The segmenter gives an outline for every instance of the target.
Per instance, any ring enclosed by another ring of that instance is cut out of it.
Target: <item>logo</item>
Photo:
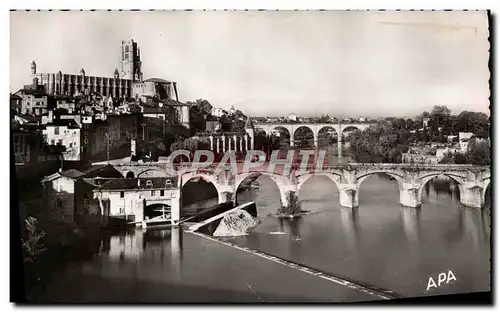
[[[437,285],[435,281],[432,277],[429,277],[427,288],[427,291],[432,288],[436,288],[440,286],[441,286],[442,283],[448,284],[452,281],[456,280],[455,276],[451,270],[450,270],[446,273],[439,273],[437,277],[438,284],[437,282]]]

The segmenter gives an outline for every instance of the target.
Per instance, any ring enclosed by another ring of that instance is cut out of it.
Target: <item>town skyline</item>
[[[422,14],[418,12],[295,12],[291,11],[273,12],[114,12],[101,11],[97,12],[11,12],[11,50],[10,91],[14,92],[30,82],[29,64],[34,60],[40,72],[77,73],[82,68],[90,75],[112,76],[114,69],[119,67],[120,40],[133,39],[139,43],[145,79],[155,77],[176,81],[179,85],[179,98],[182,102],[206,99],[214,106],[228,110],[232,106],[251,116],[313,116],[318,115],[379,117],[384,116],[411,117],[438,105],[448,106],[454,115],[464,110],[489,113],[488,33],[486,12],[437,12]],[[28,41],[22,39],[36,31],[37,35]]]

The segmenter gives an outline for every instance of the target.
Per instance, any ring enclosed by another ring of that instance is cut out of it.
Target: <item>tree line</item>
[[[364,131],[355,131],[350,137],[351,152],[357,162],[389,162],[400,163],[402,159],[402,154],[408,152],[410,144],[420,142],[431,142],[446,143],[449,135],[456,135],[460,132],[472,132],[476,138],[489,138],[490,121],[488,116],[484,113],[464,111],[457,115],[452,115],[449,109],[445,106],[435,106],[431,112],[424,112],[414,119],[394,118],[387,118],[378,122]],[[463,154],[446,155],[444,163],[458,163],[489,164],[490,154],[489,143],[471,140],[467,153]],[[458,142],[458,138],[454,138],[452,142]]]

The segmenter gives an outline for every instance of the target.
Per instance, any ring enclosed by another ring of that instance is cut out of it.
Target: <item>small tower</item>
[[[180,123],[186,127],[188,129],[190,129],[190,106],[186,105],[182,105],[181,108],[180,116],[181,118]]]
[[[32,76],[36,75],[36,65],[35,61],[32,61],[30,68],[31,68],[31,74]]]
[[[245,132],[250,136],[251,142],[251,148],[249,149],[253,150],[254,148],[255,130],[255,129],[250,117],[247,117],[247,119],[245,125]]]
[[[85,76],[85,72],[83,68],[80,70],[80,74],[81,76]]]
[[[113,77],[114,75],[114,79],[119,79],[120,77],[118,70],[119,69],[115,69],[114,73]]]

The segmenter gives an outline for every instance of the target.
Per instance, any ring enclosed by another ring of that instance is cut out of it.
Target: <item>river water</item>
[[[281,220],[274,216],[280,204],[278,187],[266,176],[259,177],[260,188],[239,193],[238,202],[256,201],[260,223],[248,236],[226,240],[371,287],[389,290],[403,296],[421,296],[490,290],[490,203],[488,190],[486,207],[482,210],[464,207],[460,204],[458,190],[453,181],[431,180],[423,193],[423,205],[420,209],[402,207],[398,202],[399,196],[397,184],[384,175],[373,175],[363,182],[359,196],[360,208],[352,209],[340,207],[339,193],[334,184],[325,177],[313,177],[304,184],[299,195],[303,209],[310,210],[309,214],[294,220]],[[373,299],[335,284],[275,263],[180,230],[132,230],[125,233],[105,234],[99,251],[93,258],[68,265],[57,273],[40,298],[45,301],[114,301],[133,302],[156,301],[295,301],[349,301]],[[427,290],[430,276],[437,282],[439,274],[451,271],[456,280]],[[216,199],[194,203],[185,209],[190,210],[215,204]]]

